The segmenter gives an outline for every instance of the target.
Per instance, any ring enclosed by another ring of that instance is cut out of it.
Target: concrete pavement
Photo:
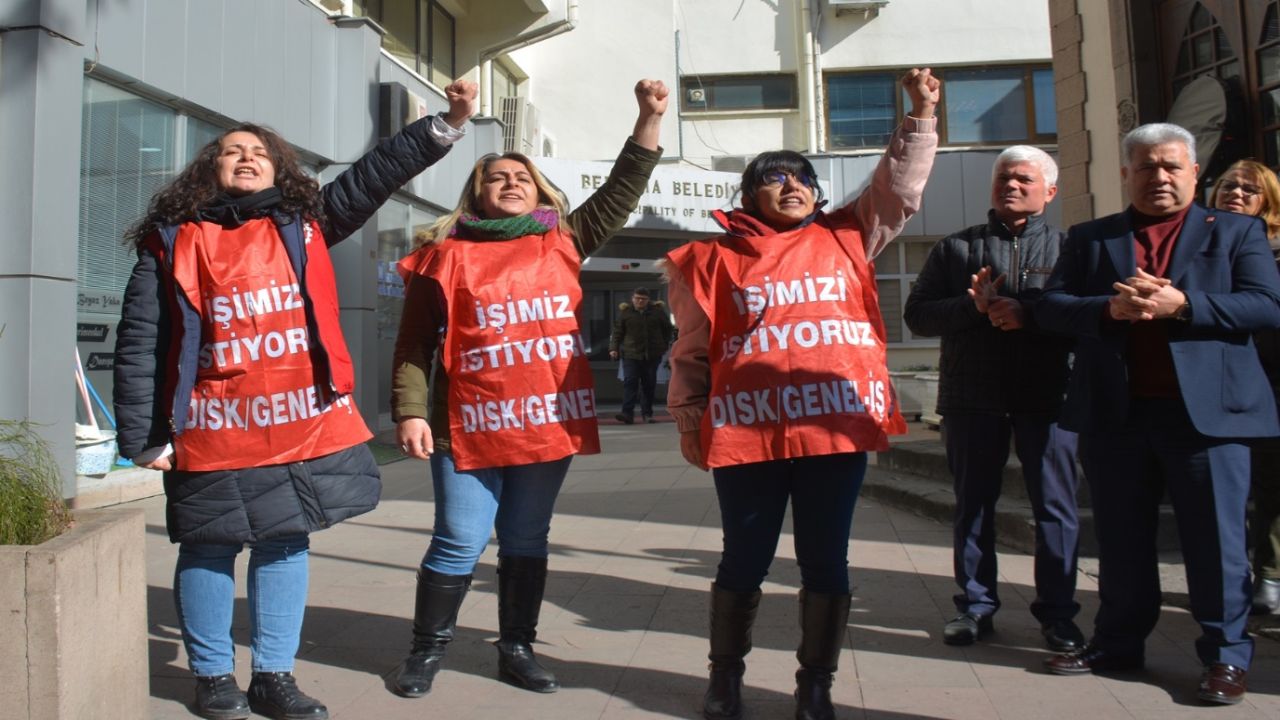
[[[553,521],[551,571],[536,650],[565,687],[554,695],[536,695],[499,683],[496,675],[495,545],[484,554],[459,620],[458,634],[430,696],[412,701],[387,692],[384,680],[408,649],[416,567],[431,535],[432,496],[426,463],[403,461],[383,465],[384,497],[378,510],[312,537],[310,601],[296,673],[303,689],[326,702],[334,719],[465,718],[698,718],[706,674],[707,597],[720,546],[719,519],[710,475],[686,466],[677,450],[674,424],[602,426],[603,454],[575,459]],[[1199,668],[1192,645],[1199,629],[1185,610],[1168,607],[1149,642],[1147,671],[1123,676],[1055,678],[1039,670],[1046,653],[1027,605],[1033,597],[1031,557],[1009,549],[1000,556],[1003,606],[990,639],[968,649],[944,646],[940,627],[953,613],[949,527],[888,506],[866,494],[856,510],[850,559],[855,593],[847,640],[833,692],[839,718],[1160,718],[1280,718],[1280,646],[1262,639],[1250,678],[1251,694],[1240,707],[1207,708],[1193,699]],[[783,537],[762,602],[746,677],[747,718],[791,718],[798,576],[789,534]],[[147,512],[152,718],[188,718],[192,687],[170,597],[176,548],[166,540],[162,496],[131,503]],[[243,688],[250,678],[244,590],[246,552],[240,557],[235,628],[238,674]],[[1081,625],[1087,629],[1097,605],[1096,583],[1080,576]],[[892,485],[895,477],[873,465],[868,482]]]

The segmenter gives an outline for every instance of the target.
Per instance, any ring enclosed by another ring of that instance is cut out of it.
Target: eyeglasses
[[[796,176],[791,173],[782,171],[772,171],[764,174],[761,179],[761,187],[775,187],[784,185],[790,179],[806,187],[813,188],[813,181],[809,178]]]
[[[1223,181],[1219,187],[1220,191],[1225,194],[1239,189],[1244,196],[1255,196],[1260,194],[1264,190],[1260,187],[1255,185],[1238,183],[1233,181]]]

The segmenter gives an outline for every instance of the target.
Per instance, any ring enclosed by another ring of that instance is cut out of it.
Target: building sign
[[[115,358],[114,353],[96,353],[89,353],[88,358],[85,362],[85,369],[90,371],[95,370],[112,370],[114,367],[114,362]]]
[[[118,314],[121,308],[123,297],[122,293],[82,291],[78,292],[77,305],[78,312]]]
[[[106,340],[109,330],[108,324],[90,323],[77,323],[77,342],[102,342]]]
[[[711,215],[714,210],[729,210],[735,202],[741,174],[680,167],[658,166],[653,172],[646,191],[624,227],[698,233],[718,233],[722,231]],[[537,158],[538,169],[565,193],[572,208],[577,208],[606,181],[612,168],[612,163],[578,161],[556,158]]]

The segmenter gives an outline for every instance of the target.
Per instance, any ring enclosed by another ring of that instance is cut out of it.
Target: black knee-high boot
[[[453,639],[459,610],[472,581],[472,575],[445,575],[421,567],[418,578],[413,628],[413,641],[410,655],[399,666],[392,684],[395,691],[404,697],[421,697],[429,692],[445,653],[447,644]]]
[[[799,594],[800,618],[802,637],[797,656],[801,667],[796,673],[797,688],[795,692],[797,720],[833,720],[835,716],[830,694],[833,676],[837,668],[839,655],[844,643],[851,601],[850,594],[833,594],[815,593],[802,589]]]
[[[541,693],[554,693],[560,688],[555,676],[539,664],[532,649],[547,577],[547,558],[510,556],[499,558],[498,574],[499,580],[499,639],[495,644],[499,651],[499,678],[518,687]]]
[[[745,668],[744,657],[752,649],[751,632],[761,596],[761,591],[737,592],[726,590],[713,583],[711,590],[710,617],[710,681],[704,696],[703,716],[709,720],[735,720],[741,717],[741,685]]]

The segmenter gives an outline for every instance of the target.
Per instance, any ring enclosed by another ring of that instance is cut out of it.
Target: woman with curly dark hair
[[[126,291],[116,345],[115,395],[120,453],[142,467],[164,471],[169,536],[179,546],[174,592],[188,663],[197,680],[194,711],[204,718],[248,718],[251,711],[274,718],[328,718],[326,706],[300,691],[292,674],[306,603],[309,533],[375,508],[381,490],[378,469],[364,443],[371,435],[352,402],[355,372],[341,332],[336,282],[328,248],[358,230],[398,188],[444,156],[471,114],[476,85],[459,81],[446,88],[449,112],[414,123],[370,152],[323,188],[305,174],[288,144],[273,130],[254,124],[239,124],[200,150],[195,160],[153,199],[146,217],[127,233],[139,255]],[[248,602],[253,675],[246,695],[236,684],[231,631],[235,558],[249,544]]]

